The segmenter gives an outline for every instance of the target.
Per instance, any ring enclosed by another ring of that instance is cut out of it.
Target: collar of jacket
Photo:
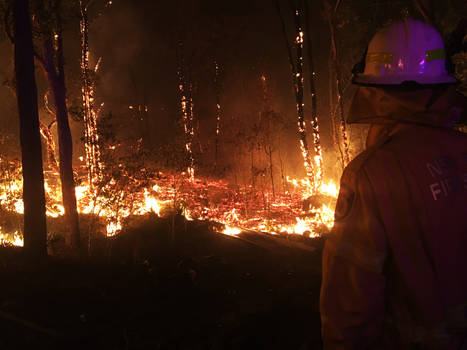
[[[361,123],[390,124],[397,122],[435,126],[438,127],[450,127],[459,122],[465,115],[467,108],[466,98],[455,90],[455,86],[449,85],[439,85],[434,87],[414,89],[387,86],[383,87],[369,86],[359,86],[352,101],[347,120],[348,123]]]

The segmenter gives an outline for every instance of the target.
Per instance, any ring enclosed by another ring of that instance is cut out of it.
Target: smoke
[[[103,115],[112,114],[112,126],[121,137],[135,141],[142,136],[150,141],[145,144],[153,154],[163,157],[168,145],[183,149],[182,130],[179,122],[181,117],[178,86],[176,49],[179,39],[184,41],[187,68],[191,73],[193,84],[198,163],[209,170],[213,162],[213,142],[215,134],[216,96],[214,82],[214,59],[219,63],[221,71],[221,127],[222,159],[227,170],[239,167],[251,169],[251,161],[246,150],[251,146],[261,114],[265,108],[280,116],[286,126],[276,130],[279,141],[273,153],[283,160],[275,160],[276,170],[283,166],[292,176],[304,173],[296,133],[296,114],[291,75],[278,17],[274,7],[269,0],[225,2],[211,0],[173,1],[175,2],[115,1],[111,7],[94,11],[103,13],[97,17],[90,11],[90,32],[91,66],[102,58],[100,71],[96,75],[96,105],[104,104]],[[319,4],[312,10],[315,33],[313,37],[318,75],[319,115],[324,149],[330,148],[331,140],[327,106],[327,68],[328,42],[326,28],[320,15]],[[66,64],[69,101],[80,104],[79,45],[78,26],[65,42]],[[3,99],[2,112],[2,131],[15,124],[16,113],[14,100]],[[76,158],[83,154],[81,123],[73,121],[72,126]],[[7,75],[12,73],[10,50],[2,50],[2,71]],[[267,78],[268,106],[264,106],[260,78],[263,74]],[[39,103],[47,88],[42,72],[38,71]],[[131,107],[147,109],[144,123],[140,123],[140,116]],[[305,103],[306,118],[310,119],[309,100],[306,96]],[[293,16],[287,17],[289,28],[293,28]],[[41,118],[48,119],[41,105]],[[4,87],[0,92],[6,96],[10,93]],[[257,156],[258,168],[264,167]],[[240,149],[246,154],[239,158]],[[249,135],[247,141],[242,135]]]
[[[209,172],[214,161],[215,115],[216,102],[214,80],[214,59],[219,63],[221,71],[221,148],[225,169],[245,168],[246,159],[233,154],[249,147],[250,140],[241,139],[238,135],[254,135],[251,130],[257,127],[259,117],[265,108],[279,115],[289,127],[281,128],[281,148],[282,166],[295,175],[301,175],[303,166],[300,157],[296,132],[296,116],[292,80],[278,18],[274,6],[265,0],[253,3],[245,1],[233,3],[213,1],[180,1],[172,3],[148,2],[117,2],[102,16],[91,25],[90,40],[92,59],[102,58],[102,69],[98,76],[97,92],[99,100],[105,102],[105,112],[111,112],[115,125],[119,125],[125,136],[137,138],[140,127],[128,106],[143,106],[148,108],[148,112],[145,133],[150,135],[150,149],[156,150],[165,149],[168,143],[177,143],[183,146],[180,122],[181,117],[177,75],[177,45],[180,39],[184,43],[186,67],[192,77],[198,164],[204,166]],[[260,78],[263,74],[267,77],[269,99],[268,106],[264,106]],[[323,118],[321,131],[329,133],[329,121]],[[317,60],[321,62],[327,51],[323,49],[324,54],[317,53]],[[318,51],[324,46],[321,42],[316,45]],[[322,106],[328,100],[320,96]],[[323,142],[325,149],[328,143],[325,136]],[[326,86],[322,79],[318,84]],[[243,126],[245,130],[239,130],[239,125]]]

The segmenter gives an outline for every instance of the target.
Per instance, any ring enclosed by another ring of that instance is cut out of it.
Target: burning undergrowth
[[[315,194],[309,181],[288,179],[290,189],[281,193],[273,193],[263,189],[259,190],[247,185],[243,186],[233,185],[221,180],[202,178],[190,179],[185,173],[173,174],[158,172],[151,172],[143,168],[130,170],[121,166],[110,171],[108,177],[90,186],[85,180],[78,182],[76,193],[81,221],[85,218],[87,231],[99,232],[104,235],[112,236],[123,230],[128,219],[152,213],[160,217],[168,217],[180,215],[191,221],[198,220],[215,222],[218,232],[235,235],[243,231],[256,231],[272,234],[296,234],[312,237],[320,236],[333,226],[333,211],[337,189],[333,183],[323,184],[319,192]],[[0,217],[0,240],[2,244],[22,245],[22,216],[23,212],[21,170],[18,162],[2,162],[2,177],[0,185]],[[45,174],[47,213],[49,222],[64,215],[61,197],[59,175],[55,172],[48,170]],[[85,167],[81,167],[76,173],[77,178],[86,179]],[[49,231],[54,232],[49,224]]]

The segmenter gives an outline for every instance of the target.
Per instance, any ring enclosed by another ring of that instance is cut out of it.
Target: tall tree
[[[285,41],[291,69],[294,89],[295,93],[298,122],[298,131],[300,147],[304,161],[304,166],[307,174],[314,186],[315,172],[307,141],[304,111],[303,93],[304,87],[303,64],[303,53],[304,33],[302,27],[302,10],[291,2],[291,6],[294,12],[295,25],[296,35],[295,39],[296,57],[296,64],[294,61],[287,34],[285,22],[281,12],[279,1],[276,0],[276,8],[280,18],[282,30]]]
[[[178,67],[179,87],[182,116],[182,120],[185,136],[185,148],[187,172],[190,180],[194,180],[195,173],[195,169],[193,153],[193,140],[194,136],[193,113],[194,110],[193,105],[193,86],[191,74],[191,67],[186,68],[184,48],[184,43],[181,39],[178,44],[178,48],[177,52],[178,58]]]
[[[262,98],[263,102],[262,111],[260,112],[260,116],[259,127],[262,131],[263,147],[267,157],[269,174],[271,185],[273,200],[275,199],[275,190],[273,158],[273,152],[272,131],[271,124],[273,124],[271,119],[275,115],[271,108],[268,89],[266,76],[262,74],[261,79],[261,83],[263,95]]]
[[[343,89],[342,84],[342,76],[338,56],[338,50],[335,37],[335,19],[338,8],[339,8],[340,0],[336,0],[336,1],[333,7],[330,0],[325,0],[324,2],[326,21],[327,19],[331,41],[331,56],[330,63],[332,64],[335,75],[334,81],[337,93],[337,101],[339,109],[339,114],[341,134],[343,148],[343,152],[341,152],[342,158],[342,165],[345,166],[350,162],[350,154],[348,136],[346,123],[344,115]],[[330,107],[332,110],[333,106]]]
[[[34,55],[31,25],[28,0],[16,0],[13,6],[15,51],[15,71],[17,86],[17,96],[20,124],[20,137],[22,156],[23,183],[24,219],[24,249],[28,256],[35,261],[46,256],[46,227],[44,181],[38,111],[37,92],[34,71]]]
[[[216,58],[214,62],[215,69],[214,82],[216,101],[216,124],[215,147],[215,168],[217,171],[218,162],[219,144],[219,140],[221,133],[221,104],[220,97],[221,93],[220,70],[219,64]]]
[[[81,51],[81,69],[82,91],[82,96],[84,112],[84,120],[85,134],[84,138],[85,146],[86,162],[88,173],[88,180],[92,191],[93,185],[100,176],[100,151],[98,143],[97,114],[94,102],[94,82],[91,77],[89,63],[89,56],[90,54],[88,34],[89,30],[89,24],[87,7],[90,1],[79,0],[80,14]],[[97,64],[95,70],[97,70]]]
[[[65,219],[67,223],[69,234],[67,238],[68,243],[78,252],[80,249],[80,234],[75,189],[75,185],[72,164],[72,138],[68,118],[68,111],[66,101],[67,94],[65,81],[63,37],[61,10],[61,1],[55,0],[50,2],[49,8],[37,7],[37,20],[42,42],[42,54],[36,53],[36,57],[42,66],[51,89],[55,104],[58,132],[59,154],[59,166],[62,191],[63,204],[65,211]]]
[[[310,26],[311,18],[307,0],[303,1],[303,6],[305,14],[306,28],[306,32],[305,37],[308,50],[308,62],[310,78],[311,109],[313,140],[315,156],[314,158],[316,167],[314,183],[316,188],[320,188],[323,180],[323,160],[319,129],[318,112],[317,106],[316,77],[313,55],[313,49],[311,35],[312,31]]]

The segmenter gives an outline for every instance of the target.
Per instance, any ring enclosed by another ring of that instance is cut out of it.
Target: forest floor
[[[273,236],[252,232],[242,233],[238,238],[213,232],[211,224],[204,222],[187,222],[181,217],[161,219],[149,216],[131,228],[112,238],[101,238],[92,240],[91,256],[81,260],[67,258],[66,253],[57,253],[57,249],[44,266],[32,268],[24,265],[18,248],[8,247],[0,248],[0,349],[280,349],[321,349],[319,311],[318,307],[321,278],[321,255],[323,240],[289,236]]]

